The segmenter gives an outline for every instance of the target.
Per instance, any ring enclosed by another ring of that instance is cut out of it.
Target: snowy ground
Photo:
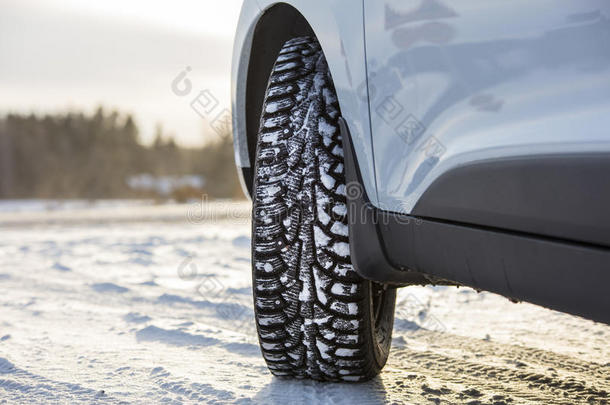
[[[149,207],[138,204],[81,206],[68,210],[20,210],[0,208],[0,403],[47,403],[83,401],[89,403],[284,403],[382,403],[561,404],[610,402],[610,327],[527,304],[513,304],[501,297],[464,288],[410,288],[401,290],[390,360],[380,378],[358,386],[272,379],[260,356],[252,324],[248,205],[235,203],[198,206],[167,206]]]

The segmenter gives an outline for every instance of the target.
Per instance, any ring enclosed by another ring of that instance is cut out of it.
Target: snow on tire
[[[261,350],[269,368],[274,375],[330,381],[364,381],[378,374],[386,361],[390,346],[395,298],[395,291],[362,279],[354,270],[350,260],[342,144],[338,123],[340,112],[337,98],[327,64],[316,38],[302,37],[286,42],[279,54],[268,83],[258,138],[253,199],[253,274],[254,306]]]

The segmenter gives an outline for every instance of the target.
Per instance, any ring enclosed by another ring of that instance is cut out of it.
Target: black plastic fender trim
[[[423,285],[431,283],[430,279],[421,273],[397,266],[390,261],[387,256],[379,227],[379,224],[389,223],[392,213],[380,210],[373,206],[369,199],[363,186],[361,175],[355,152],[352,145],[350,132],[345,121],[341,116],[339,122],[343,146],[346,181],[346,192],[348,207],[348,224],[351,259],[355,269],[359,275],[366,279],[386,284],[405,285]]]

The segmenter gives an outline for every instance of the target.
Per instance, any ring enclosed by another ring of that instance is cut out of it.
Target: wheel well
[[[269,8],[260,18],[254,31],[247,76],[246,93],[246,130],[248,153],[251,166],[250,170],[244,170],[244,180],[250,195],[252,189],[257,138],[264,99],[268,80],[279,52],[286,41],[297,36],[314,35],[313,30],[300,12],[288,4],[280,3]]]

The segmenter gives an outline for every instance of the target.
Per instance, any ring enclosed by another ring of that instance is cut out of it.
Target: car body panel
[[[453,2],[442,0],[364,0],[369,93],[371,106],[372,139],[379,209],[410,214],[424,193],[439,178],[455,169],[478,162],[552,155],[587,155],[610,151],[610,3],[604,0],[574,1],[570,0],[508,1],[468,0]]]
[[[281,2],[269,0],[245,0],[243,6],[235,39],[233,58],[232,85],[232,100],[236,161],[239,168],[250,168],[253,164],[249,158],[247,146],[247,132],[245,128],[247,67],[250,59],[253,33],[259,20],[265,11],[277,4],[289,4],[299,11],[305,18],[314,31],[326,56],[340,102],[341,113],[349,125],[357,151],[363,177],[363,185],[372,202],[377,203],[367,95],[363,13],[362,2],[350,0],[336,0],[325,2],[315,2],[308,0],[292,0]]]
[[[244,194],[248,195],[249,188],[245,183],[241,169],[251,167],[248,149],[246,122],[246,90],[248,66],[250,58],[253,34],[256,26],[256,22],[261,14],[260,8],[255,0],[248,0],[243,2],[235,35],[232,59],[231,86],[232,117],[233,139],[236,165],[241,170],[238,170],[239,176]]]

